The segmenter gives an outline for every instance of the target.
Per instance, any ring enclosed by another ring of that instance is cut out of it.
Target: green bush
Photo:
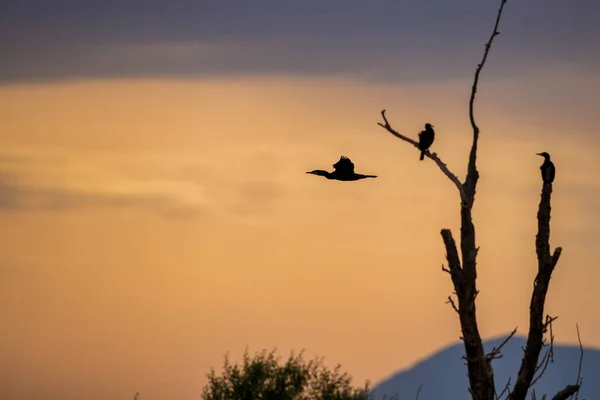
[[[245,351],[242,364],[237,365],[231,364],[226,355],[223,367],[223,372],[219,377],[213,368],[208,375],[208,384],[203,388],[202,400],[369,400],[369,382],[363,388],[352,387],[352,377],[346,373],[342,373],[340,364],[332,370],[327,369],[323,364],[322,359],[316,359],[312,361],[304,361],[301,353],[297,356],[291,355],[285,363],[281,363],[274,350],[270,354],[265,351],[258,353],[252,358]]]

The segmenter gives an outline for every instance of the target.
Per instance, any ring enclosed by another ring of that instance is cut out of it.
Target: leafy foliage
[[[302,358],[302,353],[295,357],[292,353],[285,363],[281,363],[274,350],[268,354],[265,350],[252,357],[245,351],[241,364],[232,364],[226,355],[221,376],[217,375],[213,368],[208,375],[208,384],[203,388],[202,400],[369,400],[369,386],[368,381],[363,388],[356,388],[352,386],[352,377],[346,373],[342,373],[340,364],[332,370],[327,369],[323,364],[322,359],[306,361]]]

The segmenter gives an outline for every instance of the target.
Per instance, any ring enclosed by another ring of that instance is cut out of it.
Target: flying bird
[[[537,153],[537,155],[544,157],[545,161],[540,168],[543,181],[546,185],[546,183],[552,184],[554,180],[555,176],[555,167],[550,159],[550,155],[546,152]]]
[[[425,129],[419,133],[419,146],[418,146],[421,151],[420,160],[423,160],[425,155],[425,151],[428,150],[433,143],[435,138],[435,133],[433,129],[433,125],[426,123],[425,125]]]
[[[354,181],[367,178],[376,178],[376,175],[368,175],[358,174],[354,172],[354,165],[352,161],[347,157],[341,156],[339,160],[333,165],[334,171],[330,172],[323,170],[316,170],[305,172],[308,174],[312,174],[325,177],[330,180],[349,181]]]

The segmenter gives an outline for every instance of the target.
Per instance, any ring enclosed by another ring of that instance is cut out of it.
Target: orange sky
[[[144,399],[197,399],[210,366],[219,367],[226,351],[237,359],[248,345],[250,352],[277,347],[283,355],[305,348],[308,356],[322,355],[331,363],[339,363],[359,381],[376,381],[459,339],[458,318],[444,301],[453,290],[449,278],[439,270],[446,257],[438,230],[450,226],[458,236],[458,197],[455,189],[429,160],[419,163],[417,151],[376,126],[384,107],[394,128],[414,137],[426,121],[436,125],[437,137],[433,148],[462,179],[470,140],[467,107],[470,82],[387,86],[339,80],[307,79],[239,79],[219,81],[133,80],[78,81],[0,87],[0,314],[3,320],[0,336],[0,399],[92,399],[129,398],[138,390]],[[481,83],[476,113],[482,132],[479,167],[481,175],[475,212],[480,250],[478,307],[481,333],[488,339],[518,326],[520,334],[527,331],[528,302],[536,265],[534,245],[542,159],[534,153],[548,150],[557,166],[552,215],[552,245],[565,248],[551,284],[547,312],[560,316],[553,329],[559,343],[574,343],[578,321],[585,345],[600,346],[599,297],[600,266],[595,252],[600,232],[600,136],[585,129],[598,118],[590,103],[600,85],[595,76],[557,82],[538,74],[532,84],[509,80]],[[359,173],[379,175],[377,179],[349,183],[328,181],[304,171],[328,168],[343,154],[352,158]],[[548,96],[568,87],[589,88],[560,97]]]

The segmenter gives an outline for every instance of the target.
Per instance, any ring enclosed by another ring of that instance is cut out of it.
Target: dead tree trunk
[[[509,395],[509,400],[525,400],[535,374],[538,370],[538,361],[543,344],[544,336],[549,324],[554,320],[548,317],[544,322],[544,306],[552,273],[561,255],[562,248],[558,247],[551,255],[549,242],[550,234],[550,220],[552,184],[543,184],[542,193],[537,216],[538,222],[538,232],[536,236],[536,250],[538,262],[538,272],[534,282],[534,286],[530,306],[530,323],[528,337],[524,355],[513,390]]]
[[[473,132],[473,140],[470,152],[466,179],[462,185],[466,196],[461,202],[461,244],[462,268],[458,259],[454,259],[454,268],[449,268],[458,302],[457,311],[459,315],[467,365],[471,396],[475,400],[494,400],[496,394],[493,370],[491,364],[492,357],[485,354],[480,334],[478,328],[476,312],[476,299],[478,292],[476,284],[477,272],[477,257],[478,249],[476,242],[475,227],[472,220],[472,212],[479,175],[476,164],[479,134],[479,128],[475,122],[474,111],[474,103],[480,74],[488,56],[494,38],[499,35],[498,28],[502,13],[506,0],[502,0],[500,5],[492,34],[485,46],[483,58],[476,70],[469,103],[469,117]],[[451,254],[456,254],[456,247],[450,230],[444,229],[441,233],[443,238],[449,263]]]
[[[442,229],[441,234],[445,246],[448,268],[442,267],[451,277],[457,299],[457,303],[449,296],[448,301],[459,315],[469,380],[469,391],[474,400],[495,400],[499,398],[496,393],[492,363],[508,340],[516,333],[516,328],[499,347],[486,354],[478,328],[476,309],[477,285],[477,256],[476,233],[472,218],[472,212],[479,175],[476,164],[479,134],[479,129],[474,118],[474,103],[480,74],[488,56],[494,38],[499,35],[498,28],[502,13],[507,0],[501,0],[492,34],[486,44],[482,60],[477,67],[472,87],[469,105],[469,116],[473,134],[473,139],[468,162],[467,176],[464,182],[460,181],[436,154],[425,151],[425,156],[434,161],[439,168],[453,183],[459,191],[461,202],[460,252],[450,229]],[[535,381],[534,374],[541,369],[538,363],[540,353],[544,343],[544,334],[553,318],[543,319],[544,305],[552,272],[561,254],[561,248],[557,248],[551,256],[549,243],[550,227],[550,204],[552,189],[552,184],[544,184],[538,215],[538,233],[536,239],[536,250],[538,258],[538,273],[534,283],[534,288],[530,308],[530,326],[526,349],[514,388],[508,392],[508,384],[502,394],[507,391],[510,400],[525,400],[528,390]],[[381,113],[384,123],[378,123],[394,136],[418,148],[418,142],[399,133],[391,127],[383,109]],[[566,399],[565,394],[571,395],[579,390],[579,384],[569,386],[554,396],[555,400]]]

